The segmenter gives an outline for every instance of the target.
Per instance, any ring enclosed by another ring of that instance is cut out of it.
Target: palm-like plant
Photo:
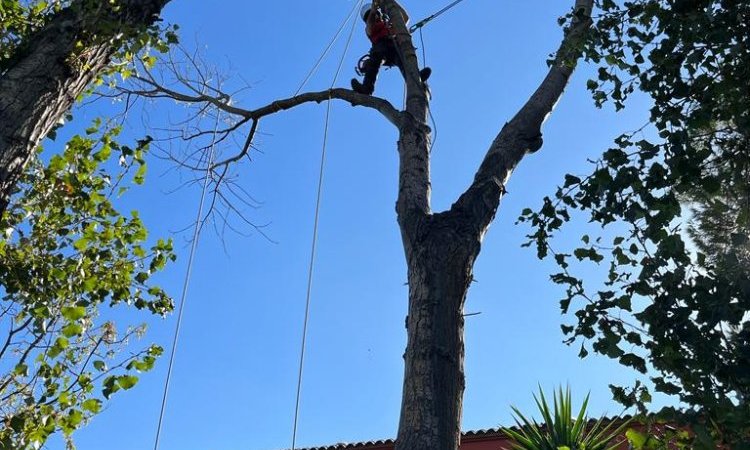
[[[631,420],[619,421],[619,417],[605,421],[603,416],[590,425],[586,412],[589,398],[587,395],[576,417],[572,415],[572,404],[570,388],[563,390],[562,386],[553,396],[553,408],[551,409],[540,387],[539,397],[533,395],[544,422],[540,425],[534,418],[527,418],[517,408],[512,407],[517,427],[516,429],[503,428],[503,432],[515,441],[510,449],[517,450],[613,450],[619,447],[623,442],[616,442],[615,438],[623,432]]]

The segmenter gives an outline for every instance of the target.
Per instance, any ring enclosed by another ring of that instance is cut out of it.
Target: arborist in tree
[[[366,33],[372,44],[369,54],[363,59],[361,69],[364,74],[364,79],[361,83],[356,78],[351,80],[352,90],[362,94],[371,95],[374,91],[375,82],[381,65],[396,66],[405,74],[399,51],[396,44],[391,24],[379,9],[379,1],[375,0],[370,4],[366,4],[362,7],[361,16],[366,23]],[[409,17],[406,11],[398,2],[394,1],[394,5],[402,16],[405,23],[408,23]],[[420,70],[420,81],[425,82],[431,74],[431,69],[426,67]]]

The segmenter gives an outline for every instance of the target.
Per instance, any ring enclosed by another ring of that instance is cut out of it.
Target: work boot
[[[432,72],[432,69],[428,67],[424,67],[426,68],[421,69],[419,73],[420,74],[420,78],[422,82],[426,82],[430,77]]]
[[[351,86],[354,91],[361,94],[368,95],[372,95],[374,91],[374,87],[365,85],[355,78],[351,79]]]

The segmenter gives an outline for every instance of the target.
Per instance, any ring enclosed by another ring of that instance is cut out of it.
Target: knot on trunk
[[[543,145],[543,137],[541,132],[537,131],[536,133],[529,133],[521,134],[520,138],[525,142],[527,149],[527,154],[532,154],[539,150]]]

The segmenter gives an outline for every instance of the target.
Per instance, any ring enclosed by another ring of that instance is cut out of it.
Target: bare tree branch
[[[506,123],[490,147],[476,174],[473,182],[452,207],[450,211],[471,216],[476,227],[475,231],[480,237],[493,219],[505,190],[505,185],[513,171],[526,154],[532,153],[540,149],[543,143],[541,129],[544,122],[551,112],[562,95],[581,55],[578,44],[591,24],[591,13],[593,6],[593,0],[576,0],[571,25],[566,31],[562,42],[546,76],[536,90],[511,120]]]
[[[198,180],[209,175],[213,200],[202,222],[212,218],[225,222],[229,216],[239,215],[240,220],[265,236],[261,227],[242,215],[242,209],[230,204],[230,200],[238,196],[239,190],[232,191],[236,182],[228,169],[245,158],[249,159],[251,150],[257,150],[254,141],[259,132],[260,120],[268,116],[308,103],[320,103],[333,100],[343,100],[354,106],[363,106],[376,110],[399,129],[402,125],[404,114],[396,109],[391,103],[381,98],[360,94],[348,89],[339,88],[316,92],[309,92],[274,101],[254,109],[238,107],[237,94],[249,88],[246,82],[239,91],[230,92],[224,89],[229,77],[205,62],[198,52],[189,52],[181,48],[179,53],[170,54],[166,60],[160,63],[160,70],[148,70],[141,65],[136,75],[130,77],[132,84],[128,86],[119,85],[111,92],[102,93],[100,97],[110,99],[127,99],[137,98],[147,101],[166,99],[193,106],[184,116],[168,119],[169,125],[148,126],[158,134],[152,141],[152,146],[158,150],[177,167],[190,170]],[[171,148],[174,141],[182,141],[179,150]],[[224,214],[214,216],[216,207],[225,209]],[[224,228],[235,230],[226,222]],[[216,156],[209,161],[209,152]],[[222,192],[225,185],[231,192]],[[128,102],[127,106],[132,109],[132,102]]]
[[[290,109],[303,104],[312,102],[319,103],[333,99],[343,100],[354,106],[362,106],[374,109],[379,112],[394,125],[398,127],[401,122],[401,113],[388,101],[378,97],[360,94],[348,89],[336,88],[318,92],[310,92],[275,101],[259,108],[251,110],[241,108],[231,105],[230,98],[222,95],[216,96],[200,93],[192,95],[176,91],[160,84],[154,80],[143,77],[135,77],[140,81],[151,87],[151,89],[143,90],[122,89],[125,92],[138,95],[147,98],[168,98],[187,103],[207,103],[227,113],[256,121],[266,116]]]
[[[225,166],[240,160],[247,155],[249,150],[252,145],[253,139],[257,131],[257,127],[259,122],[258,120],[253,120],[251,127],[244,145],[241,151],[236,155],[219,162],[212,165],[211,169],[221,166]]]

